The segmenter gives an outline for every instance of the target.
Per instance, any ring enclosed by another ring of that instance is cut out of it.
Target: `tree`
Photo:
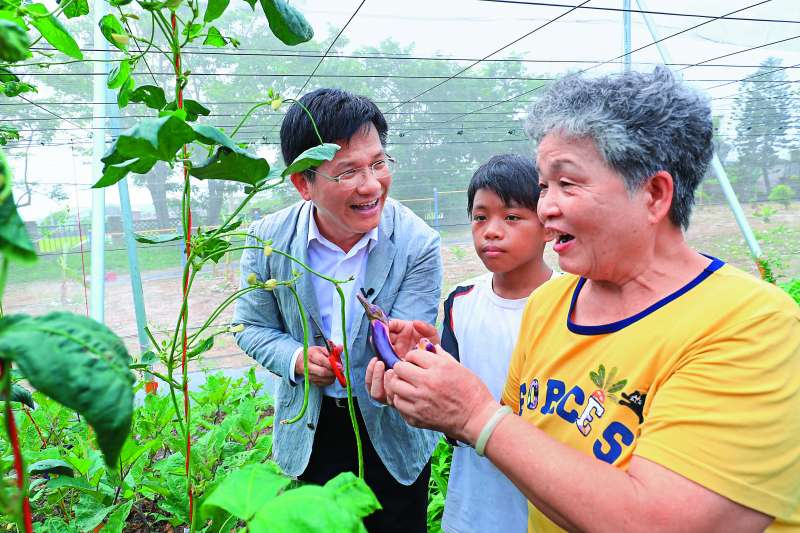
[[[771,57],[762,63],[754,75],[747,78],[742,84],[741,96],[736,100],[735,118],[737,122],[735,144],[740,164],[753,169],[753,177],[757,179],[758,173],[763,180],[765,194],[769,194],[773,186],[770,180],[770,167],[779,162],[781,150],[788,149],[791,145],[789,130],[792,126],[793,112],[791,105],[793,93],[791,86],[787,79],[786,70],[780,68],[781,59]]]

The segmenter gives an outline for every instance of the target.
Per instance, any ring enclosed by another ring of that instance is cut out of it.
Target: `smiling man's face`
[[[367,128],[360,129],[349,139],[336,141],[341,147],[332,161],[326,161],[316,169],[319,173],[334,177],[350,169],[362,169],[367,175],[357,187],[349,188],[326,178],[318,173],[310,183],[302,174],[293,174],[291,179],[303,199],[315,203],[315,220],[322,235],[346,252],[366,233],[378,226],[392,179],[391,174],[377,178],[364,168],[386,157],[376,128],[370,123]]]

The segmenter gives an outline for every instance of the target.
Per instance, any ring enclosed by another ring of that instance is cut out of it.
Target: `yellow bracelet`
[[[491,435],[498,424],[504,417],[512,412],[511,407],[503,405],[499,408],[486,423],[480,433],[475,445],[475,451],[480,456],[484,456],[485,447]]]

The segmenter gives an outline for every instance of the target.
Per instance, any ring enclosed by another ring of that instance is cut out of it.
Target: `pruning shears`
[[[344,374],[344,368],[341,357],[343,350],[343,346],[335,344],[332,340],[326,338],[322,329],[311,314],[307,314],[309,319],[319,332],[319,335],[324,341],[328,351],[328,360],[331,365],[335,376],[340,385],[343,387],[347,387],[347,381]]]

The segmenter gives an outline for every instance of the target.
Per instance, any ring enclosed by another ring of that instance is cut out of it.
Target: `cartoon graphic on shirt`
[[[614,366],[606,376],[606,370],[604,365],[601,363],[597,371],[590,371],[589,375],[593,383],[599,388],[593,392],[591,396],[595,398],[599,403],[604,404],[607,397],[615,401],[620,401],[616,393],[622,390],[627,383],[627,379],[623,379],[615,382],[618,369]]]
[[[643,415],[643,408],[647,394],[637,390],[629,395],[624,392],[621,393],[623,400],[619,400],[619,404],[629,408],[638,416],[639,424],[642,424],[644,420]]]

